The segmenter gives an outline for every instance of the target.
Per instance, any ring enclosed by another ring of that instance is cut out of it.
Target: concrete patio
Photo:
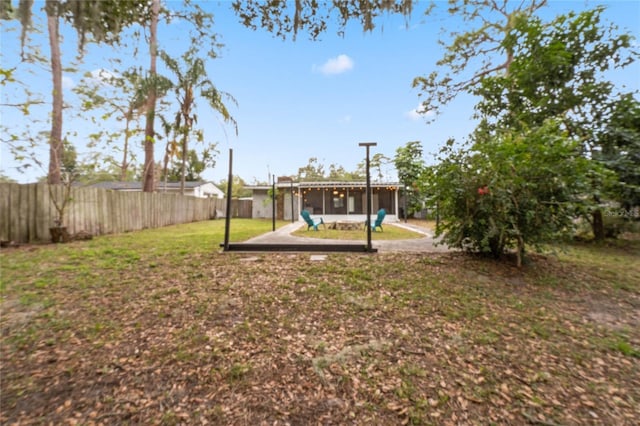
[[[433,234],[429,231],[421,227],[396,221],[392,224],[424,235],[423,238],[399,240],[372,240],[372,247],[376,249],[381,253],[398,252],[445,252],[450,251],[446,246],[442,245],[436,246]],[[303,221],[299,221],[283,226],[275,231],[266,233],[246,241],[246,243],[257,244],[312,244],[316,245],[345,243],[345,240],[334,240],[306,237],[301,237],[290,235],[295,231],[301,227],[306,226]],[[366,234],[364,231],[362,243],[366,245]],[[361,241],[351,241],[349,242],[356,243]],[[309,231],[310,235],[315,231]]]

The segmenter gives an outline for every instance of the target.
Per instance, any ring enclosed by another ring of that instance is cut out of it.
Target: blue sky
[[[260,29],[253,31],[242,26],[231,10],[229,2],[202,2],[215,15],[216,29],[224,46],[220,51],[220,57],[208,64],[209,76],[219,89],[230,93],[238,102],[238,106],[228,105],[238,124],[238,135],[202,102],[198,110],[200,127],[204,129],[207,142],[218,142],[218,162],[215,168],[204,173],[206,179],[216,181],[226,178],[229,147],[234,150],[234,173],[249,182],[268,180],[268,173],[292,176],[314,156],[326,167],[336,164],[353,171],[364,158],[364,148],[358,146],[359,142],[374,141],[379,144],[371,151],[392,158],[397,148],[411,141],[421,140],[427,163],[433,162],[432,154],[450,137],[463,140],[475,127],[471,117],[475,100],[467,96],[455,99],[431,125],[415,112],[420,102],[418,91],[411,88],[412,78],[432,72],[443,51],[437,42],[442,27],[465,29],[459,20],[439,15],[426,17],[421,14],[427,3],[418,5],[408,23],[400,16],[384,16],[374,32],[364,34],[358,24],[349,24],[343,37],[336,35],[334,30],[325,33],[319,41],[309,41],[305,34],[300,34],[297,41],[283,41]],[[86,135],[95,129],[87,120],[75,116],[77,101],[71,90],[85,72],[100,69],[116,72],[131,65],[148,67],[148,57],[145,49],[137,57],[122,48],[117,55],[112,48],[90,45],[77,73],[65,73],[65,100],[72,107],[65,110],[64,128],[82,156],[93,150],[85,146]],[[23,117],[11,108],[2,107],[2,124],[15,132],[26,125],[28,119],[33,133],[48,129],[47,119],[50,109],[51,78],[46,66],[27,66],[18,62],[19,38],[14,26],[2,24],[2,68],[17,67],[17,75],[32,91],[41,93],[45,104],[33,108],[29,117]],[[542,13],[549,17],[571,10],[579,11],[600,4],[607,5],[606,19],[640,37],[640,2],[631,0],[607,2],[579,1],[552,1]],[[160,27],[161,42],[171,53],[178,54],[185,50],[182,23]],[[22,182],[29,182],[46,173],[37,167],[22,175],[15,170],[15,163],[3,144],[1,153],[2,173]],[[640,89],[640,63],[610,75],[612,80],[631,89]],[[64,23],[63,64],[76,59],[76,37]],[[42,19],[36,21],[44,33],[31,36],[32,46],[39,46],[45,56],[49,54]],[[12,103],[22,95],[15,88],[4,86],[2,90],[2,103]],[[120,55],[128,59],[117,67],[104,60]],[[138,161],[143,162],[140,137],[135,142]],[[156,150],[156,162],[162,159],[164,143],[160,141]],[[46,168],[47,146],[37,151]],[[392,166],[387,169],[390,179],[396,178]],[[44,2],[35,2],[38,9]]]

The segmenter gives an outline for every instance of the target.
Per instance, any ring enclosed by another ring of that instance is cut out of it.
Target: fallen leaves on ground
[[[4,424],[303,424],[600,424],[633,425],[640,416],[640,278],[637,262],[624,275],[550,257],[535,257],[524,269],[456,254],[330,254],[324,262],[311,262],[308,254],[262,254],[247,262],[241,254],[138,251],[134,262],[117,250],[87,267],[81,256],[88,243],[74,243],[77,250],[59,256],[53,262],[12,269],[12,262],[28,262],[30,252],[3,253],[4,285],[2,308],[2,411],[0,421]]]

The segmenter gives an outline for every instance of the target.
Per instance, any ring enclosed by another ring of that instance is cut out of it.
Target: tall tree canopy
[[[204,11],[197,3],[190,0],[184,0],[182,7],[178,7],[174,10],[160,8],[160,0],[151,0],[152,4],[149,25],[150,32],[149,38],[150,65],[148,78],[152,81],[157,81],[157,58],[161,50],[158,40],[158,21],[165,18],[168,22],[174,19],[183,20],[190,24],[190,29],[185,35],[189,41],[188,46],[189,51],[198,52],[199,57],[203,64],[206,58],[212,59],[217,57],[217,50],[222,46],[217,40],[217,35],[213,29],[214,21],[214,15]],[[157,87],[151,84],[147,99],[144,147],[145,155],[143,181],[143,191],[148,192],[154,191],[155,173],[154,147],[156,142],[155,121]],[[223,114],[221,103],[213,107]],[[229,117],[225,117],[225,121],[229,121]],[[183,152],[187,152],[186,148]]]
[[[227,93],[219,90],[208,77],[204,61],[199,55],[196,49],[191,48],[182,55],[179,61],[171,57],[165,52],[161,52],[161,57],[167,66],[177,79],[172,86],[179,105],[179,110],[176,114],[173,129],[180,141],[180,151],[182,168],[181,179],[181,193],[184,193],[184,184],[186,177],[186,169],[187,155],[190,151],[189,146],[190,137],[198,120],[196,109],[198,96],[208,102],[209,106],[221,116],[224,121],[233,124],[237,135],[237,124],[225,104],[225,98],[235,102],[234,98]],[[197,130],[194,136],[201,142],[205,139],[202,131]]]
[[[604,23],[601,18],[604,8],[598,7],[592,10],[558,16],[547,24],[538,17],[522,17],[518,19],[504,45],[514,54],[506,73],[483,78],[473,91],[483,99],[476,105],[482,121],[477,133],[499,134],[505,130],[535,129],[547,120],[554,119],[562,123],[563,130],[580,145],[585,156],[593,159],[603,148],[602,130],[608,126],[618,105],[620,96],[612,82],[606,78],[606,71],[614,68],[625,67],[637,59],[638,54],[631,49],[632,37],[628,34],[619,32],[617,26]],[[594,234],[598,240],[604,238],[604,226],[601,209],[595,204],[585,211],[592,224]],[[593,176],[591,195],[595,201],[600,201],[608,188],[610,175]]]
[[[474,0],[448,0],[448,12],[452,19],[461,19],[466,30],[460,33],[458,25],[444,30],[450,42],[438,40],[445,49],[445,55],[435,63],[440,68],[426,76],[415,77],[412,85],[420,90],[420,96],[424,96],[421,111],[438,113],[447,104],[461,93],[471,93],[484,78],[502,73],[507,73],[515,55],[513,44],[509,42],[518,23],[532,15],[546,4],[547,0],[516,1]],[[429,8],[426,13],[432,13]]]
[[[510,54],[508,66],[500,73],[482,76],[469,90],[482,97],[476,108],[482,121],[473,135],[471,148],[455,152],[449,145],[443,152],[440,164],[431,168],[426,184],[440,204],[443,224],[438,230],[448,244],[500,256],[508,247],[516,247],[520,262],[526,246],[552,240],[572,230],[577,211],[592,212],[595,237],[602,224],[596,194],[606,189],[611,173],[604,168],[606,161],[597,161],[600,154],[611,159],[612,152],[634,161],[621,146],[632,147],[634,138],[634,99],[632,94],[619,95],[604,73],[611,68],[628,65],[638,56],[631,49],[631,38],[626,34],[618,34],[615,26],[608,26],[601,22],[602,7],[583,12],[561,15],[546,24],[536,16],[518,15],[502,44]],[[629,169],[628,162],[620,163],[624,172]]]
[[[605,8],[600,7],[581,13],[570,13],[559,16],[547,23],[535,16],[521,17],[516,20],[508,38],[502,44],[513,54],[506,72],[497,75],[487,76],[471,89],[482,98],[476,109],[484,120],[490,123],[490,129],[533,127],[539,126],[550,117],[561,118],[570,135],[578,137],[591,146],[597,144],[596,133],[611,117],[613,101],[617,96],[613,83],[605,77],[604,73],[611,68],[625,67],[638,57],[631,49],[632,36],[624,33],[619,34],[616,26],[603,24],[601,15]]]
[[[171,86],[171,82],[167,78],[159,77],[153,82],[145,77],[145,73],[141,68],[132,68],[116,74],[110,71],[102,69],[85,74],[84,78],[73,88],[74,92],[80,96],[81,104],[80,110],[85,119],[90,119],[95,129],[88,137],[92,140],[86,145],[90,148],[104,146],[122,154],[119,162],[120,174],[120,180],[125,181],[129,173],[129,168],[135,160],[132,144],[132,138],[139,135],[142,130],[137,124],[138,120],[145,112],[150,84],[154,84],[159,97],[164,96]],[[113,117],[117,122],[124,123],[124,129],[107,120]]]
[[[120,34],[124,28],[134,23],[143,21],[146,17],[145,3],[96,0],[79,1],[75,0],[47,0],[44,4],[44,9],[46,13],[50,52],[50,60],[53,84],[52,97],[51,129],[49,137],[50,144],[48,182],[52,184],[61,184],[61,161],[63,154],[62,128],[63,124],[63,110],[62,64],[61,60],[59,22],[61,18],[77,30],[79,42],[79,51],[82,52],[87,38],[99,43],[107,43],[112,44],[120,41]],[[19,19],[22,26],[21,42],[24,48],[29,32],[33,30],[31,17],[34,0],[20,0],[16,9],[11,1],[3,0],[0,4],[0,16],[4,19]]]
[[[308,33],[310,39],[315,40],[323,33],[328,30],[332,21],[337,20],[337,32],[342,34],[346,25],[350,20],[359,20],[364,31],[371,31],[376,27],[375,19],[383,13],[400,13],[407,17],[412,14],[414,0],[387,0],[365,1],[341,0],[320,1],[314,0],[298,0],[294,2],[279,0],[234,0],[233,8],[243,25],[253,29],[262,27],[276,36],[285,39],[289,36],[295,40],[298,33],[304,31]]]
[[[208,168],[214,167],[216,162],[215,155],[216,152],[215,145],[205,148],[199,155],[196,150],[190,149],[184,159],[181,158],[178,162],[174,162],[172,167],[167,171],[167,181],[175,182],[184,180],[186,182],[202,181],[202,173]],[[183,190],[183,185],[181,185],[181,190]]]

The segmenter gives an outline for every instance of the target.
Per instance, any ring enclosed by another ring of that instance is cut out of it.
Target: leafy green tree
[[[236,101],[228,93],[219,91],[208,77],[205,66],[205,62],[199,55],[198,51],[193,47],[182,55],[180,63],[164,52],[160,52],[161,57],[167,66],[175,75],[178,80],[173,84],[173,89],[179,104],[179,110],[175,117],[173,129],[180,141],[181,165],[181,193],[184,193],[184,184],[187,172],[186,167],[187,155],[192,155],[189,149],[189,137],[194,133],[198,141],[203,141],[204,136],[201,130],[193,128],[198,119],[195,109],[197,96],[206,100],[211,108],[220,114],[225,122],[233,124],[237,135],[237,123],[228,110],[224,102],[224,98]],[[211,155],[213,151],[207,151],[206,155]],[[191,164],[192,168],[195,163],[192,158]],[[184,63],[184,68],[180,65]]]
[[[612,68],[623,67],[637,59],[637,54],[630,50],[633,38],[628,34],[618,34],[616,25],[605,26],[601,21],[603,6],[592,10],[559,16],[547,23],[535,16],[518,18],[503,45],[511,52],[512,58],[504,73],[483,78],[473,89],[473,93],[483,98],[477,107],[481,117],[488,121],[492,132],[507,127],[515,129],[538,126],[548,119],[554,117],[561,119],[570,136],[582,139],[586,150],[592,149],[598,142],[594,135],[610,117],[609,103],[615,96],[613,83],[604,77],[604,72]]]
[[[136,168],[134,164],[130,164],[127,169],[127,173],[123,178],[120,160],[108,155],[107,156],[96,153],[93,154],[79,163],[77,167],[78,173],[77,182],[87,185],[103,182],[115,182],[119,181],[126,182],[131,182],[135,181]]]
[[[353,181],[360,181],[365,179],[364,168],[360,169],[360,168],[354,172],[350,172],[346,170],[343,166],[335,164],[329,164],[329,173],[325,180],[338,182],[342,181],[346,182]]]
[[[382,153],[376,153],[371,156],[370,161],[370,169],[374,171],[374,180],[383,181],[385,177],[384,168],[387,164],[389,164],[391,160]],[[366,177],[366,172],[362,175]],[[366,169],[366,160],[364,166]]]
[[[201,174],[208,168],[213,168],[216,162],[215,157],[216,152],[215,145],[210,145],[199,155],[197,151],[192,149],[188,153],[184,158],[182,155],[178,163],[174,163],[174,166],[167,172],[167,180],[174,182],[181,181],[181,191],[183,191],[184,185],[183,179],[188,182],[202,181]]]
[[[232,184],[232,198],[252,197],[252,190],[247,188],[246,189],[247,184],[241,177],[237,175],[233,175]],[[216,186],[222,191],[226,194],[228,187],[228,180],[223,178]],[[268,185],[265,182],[264,185]]]
[[[63,151],[61,161],[61,168],[63,172],[68,173],[72,173],[76,174],[78,170],[78,157],[76,148],[66,138],[63,142]]]
[[[213,15],[203,11],[199,4],[190,0],[185,0],[181,3],[182,7],[174,10],[167,9],[179,2],[165,3],[166,8],[161,9],[159,0],[151,0],[151,11],[149,21],[149,35],[150,65],[148,77],[151,82],[157,81],[157,57],[160,51],[157,30],[158,21],[163,17],[168,21],[176,19],[190,24],[190,30],[184,35],[188,42],[188,51],[197,52],[200,59],[206,57],[213,59],[217,56],[216,51],[221,45],[217,41],[217,36],[213,29]],[[146,116],[144,145],[145,157],[143,173],[143,191],[148,192],[154,191],[155,173],[154,147],[156,140],[155,124],[157,93],[157,85],[151,84],[149,88],[146,107]],[[220,104],[213,107],[220,113]],[[186,148],[182,152],[189,152]]]
[[[442,219],[436,231],[436,236],[442,236],[442,241],[451,247],[461,248],[470,251],[490,254],[499,259],[508,249],[515,248],[518,266],[521,265],[526,246],[555,241],[563,236],[570,235],[574,225],[575,212],[589,202],[582,197],[590,184],[590,175],[602,173],[598,164],[580,155],[580,144],[568,136],[558,120],[550,120],[535,129],[519,131],[505,131],[499,135],[476,141],[469,149],[454,150],[452,142],[444,147],[440,154],[439,164],[428,168],[425,184],[428,192],[433,195],[429,202],[433,208],[437,199]]]
[[[86,75],[73,90],[81,99],[81,111],[85,117],[96,110],[100,112],[99,117],[91,116],[91,123],[98,128],[107,120],[113,117],[120,122],[124,122],[124,129],[113,130],[111,125],[106,131],[95,131],[90,135],[91,141],[88,145],[89,148],[95,148],[99,142],[106,142],[107,146],[111,145],[115,150],[122,152],[122,159],[119,164],[120,170],[120,180],[125,182],[132,161],[131,138],[141,133],[142,129],[136,126],[136,122],[145,109],[150,82],[141,70],[131,69],[116,75],[104,70]],[[172,83],[161,75],[156,78],[156,93],[159,98],[165,96]],[[121,146],[119,141],[123,141]]]
[[[416,77],[413,82],[413,87],[418,88],[423,99],[422,105],[425,112],[438,113],[443,107],[460,94],[473,92],[484,78],[508,73],[516,53],[514,44],[510,42],[514,30],[520,21],[525,20],[547,4],[547,0],[534,0],[523,2],[476,0],[448,0],[448,12],[454,19],[462,19],[467,30],[460,33],[458,29],[443,29],[444,36],[453,39],[448,43],[439,39],[440,44],[446,49],[442,58],[436,62],[438,69],[427,76]],[[428,9],[426,13],[431,13],[432,9]]]
[[[114,44],[119,42],[121,33],[124,28],[143,19],[146,4],[138,4],[134,2],[120,2],[113,0],[87,0],[83,1],[61,0],[46,0],[44,7],[47,18],[47,27],[49,39],[51,69],[53,80],[51,126],[49,141],[50,146],[48,180],[49,184],[58,184],[62,182],[61,173],[61,160],[64,148],[62,135],[63,111],[62,63],[61,59],[59,26],[62,19],[72,25],[79,35],[79,51],[82,52],[88,35],[94,42]],[[6,0],[1,2],[0,16],[4,19],[19,19],[22,27],[21,38],[21,43],[23,47],[23,56],[28,33],[33,30],[32,25],[32,12],[33,0],[20,0],[16,9],[11,2]]]
[[[347,173],[347,171],[343,168],[345,167],[335,164],[330,164],[329,169],[328,180],[333,181],[340,181],[344,178]]]
[[[424,198],[421,189],[421,183],[425,168],[425,163],[423,157],[423,149],[420,141],[406,142],[405,146],[398,147],[393,161],[400,181],[405,189],[404,194],[407,199],[407,215],[411,215],[422,209]]]
[[[521,16],[516,19],[507,39],[502,43],[512,56],[506,73],[484,77],[473,91],[482,98],[477,108],[483,121],[477,133],[498,134],[506,129],[513,130],[535,128],[550,118],[559,120],[567,134],[581,145],[584,155],[594,159],[595,153],[602,150],[600,132],[611,121],[616,95],[613,83],[604,78],[604,72],[612,68],[626,66],[638,57],[631,49],[632,38],[627,34],[618,34],[616,25],[607,26],[601,22],[602,6],[588,11],[558,16],[549,23],[544,23],[541,18]],[[585,213],[592,225],[595,239],[604,239],[604,225],[601,208],[594,206]],[[594,175],[589,193],[597,201],[603,198],[609,176]]]
[[[310,39],[315,40],[323,33],[328,30],[330,22],[336,19],[338,33],[342,35],[348,22],[352,20],[359,20],[364,31],[374,30],[376,18],[385,13],[398,13],[408,17],[412,14],[414,0],[357,1],[349,0],[334,0],[319,2],[315,0],[297,0],[293,2],[278,0],[235,0],[232,5],[242,24],[255,30],[260,26],[280,38],[285,39],[289,36],[295,40],[298,33],[304,31],[308,33]]]
[[[302,167],[298,169],[297,178],[300,181],[321,181],[325,179],[325,173],[324,166],[320,163],[316,157],[311,157],[309,160],[307,165]]]

